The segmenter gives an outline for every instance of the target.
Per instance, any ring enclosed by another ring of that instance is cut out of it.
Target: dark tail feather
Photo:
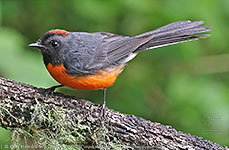
[[[145,44],[141,46],[136,50],[138,51],[145,50],[155,48],[161,47],[169,45],[171,45],[184,42],[195,40],[208,37],[209,36],[211,35],[209,34],[205,34],[203,35],[186,35],[174,37],[164,38],[155,40],[151,40]]]
[[[181,21],[173,23],[172,23],[149,32],[138,35],[136,38],[143,38],[141,37],[152,35],[152,39],[147,42],[139,47],[135,52],[159,47],[175,44],[187,41],[195,40],[208,37],[209,36],[211,35],[207,34],[198,34],[200,33],[209,32],[211,27],[207,27],[201,26],[199,26],[205,22],[201,21],[193,21],[195,22],[187,21]]]

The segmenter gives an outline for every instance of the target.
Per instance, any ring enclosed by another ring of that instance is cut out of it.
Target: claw
[[[45,89],[45,94],[44,92],[45,97],[46,97],[55,91],[55,89],[61,87],[65,85],[55,85],[57,86],[53,86],[49,88]]]

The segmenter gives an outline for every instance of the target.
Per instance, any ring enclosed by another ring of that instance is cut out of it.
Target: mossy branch
[[[66,148],[75,149],[139,149],[167,149],[171,150],[178,149],[196,149],[217,150],[222,149],[226,150],[227,148],[207,140],[178,131],[177,131],[170,126],[158,124],[132,115],[123,114],[107,108],[105,119],[101,119],[99,116],[99,112],[98,105],[86,100],[75,98],[77,97],[68,96],[58,93],[52,93],[47,96],[44,94],[45,89],[33,87],[33,86],[9,80],[4,78],[0,78],[0,125],[5,128],[12,131],[12,140],[16,149],[20,148],[20,144],[26,146],[26,145],[35,146],[39,148],[45,148],[62,149]]]

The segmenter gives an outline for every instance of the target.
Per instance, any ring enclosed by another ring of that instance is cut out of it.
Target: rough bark
[[[66,96],[62,94],[54,92],[47,95],[44,89],[2,78],[0,78],[0,124],[2,127],[12,131],[12,139],[14,143],[14,146],[18,146],[18,142],[26,144],[34,145],[40,148],[46,147],[49,148],[54,146],[57,149],[68,147],[79,149],[152,149],[167,149],[198,150],[202,149],[211,150],[228,149],[228,148],[204,139],[201,137],[193,136],[189,134],[177,131],[170,126],[152,122],[136,116],[121,113],[107,108],[104,118],[99,117],[100,110],[98,105],[89,101],[70,96]]]

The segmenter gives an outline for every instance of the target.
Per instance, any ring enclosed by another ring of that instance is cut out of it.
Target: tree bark
[[[36,146],[41,149],[46,148],[52,148],[61,149],[65,148],[86,149],[163,149],[173,150],[177,149],[186,150],[200,150],[204,149],[209,150],[226,150],[228,148],[204,139],[201,137],[193,136],[189,134],[177,131],[170,126],[152,122],[136,116],[120,113],[110,109],[106,109],[104,117],[100,117],[100,106],[89,101],[70,96],[66,96],[56,92],[47,94],[47,90],[29,85],[9,80],[4,78],[0,78],[0,125],[4,128],[12,131],[12,140],[14,144],[14,148],[18,148],[20,142],[24,146],[29,143],[30,146]]]

